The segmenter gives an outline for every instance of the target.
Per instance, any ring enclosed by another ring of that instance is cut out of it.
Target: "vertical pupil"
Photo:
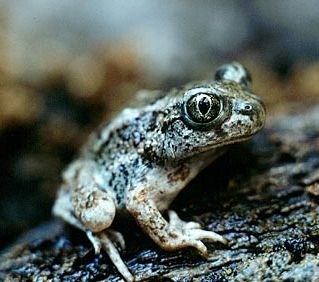
[[[210,108],[210,102],[208,98],[207,97],[203,97],[199,100],[198,104],[198,108],[203,115],[206,115],[208,112]]]

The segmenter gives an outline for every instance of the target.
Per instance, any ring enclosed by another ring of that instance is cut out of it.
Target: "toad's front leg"
[[[64,174],[64,179],[65,183],[59,190],[56,201],[53,208],[54,215],[60,217],[72,225],[84,231],[94,247],[95,253],[100,253],[101,248],[105,250],[109,257],[126,281],[134,281],[134,278],[123,261],[114,243],[117,242],[122,248],[125,248],[124,238],[120,233],[110,229],[110,227],[114,219],[116,206],[112,196],[107,190],[102,189],[97,180],[99,179],[98,169],[94,163],[90,161],[81,161],[74,162]]]
[[[227,241],[220,235],[214,232],[203,230],[201,229],[199,224],[195,222],[185,222],[180,219],[174,211],[169,211],[169,222],[166,221],[161,214],[156,205],[154,199],[157,195],[153,193],[157,189],[141,188],[132,189],[128,194],[127,203],[126,205],[128,210],[147,234],[162,248],[169,251],[176,250],[187,247],[193,247],[197,249],[203,257],[207,257],[208,255],[207,249],[201,240],[205,239],[211,241],[217,241],[227,245]]]

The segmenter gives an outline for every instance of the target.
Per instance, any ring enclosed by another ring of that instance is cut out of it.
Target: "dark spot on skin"
[[[110,140],[112,140],[114,134],[112,133],[114,132],[110,132],[109,134],[109,138],[108,138],[100,145],[98,149],[95,153],[96,159],[101,157],[105,149],[106,148],[107,148],[110,142]],[[102,137],[102,129],[98,134],[99,138],[97,139],[101,139]]]
[[[149,117],[149,121],[144,124],[148,124],[148,126],[146,130],[147,131],[154,131],[158,126],[157,118],[158,116],[161,112],[157,111],[153,111],[151,114],[151,117]]]
[[[112,139],[114,135],[114,132],[112,130],[109,134],[109,139]]]
[[[179,116],[173,116],[175,117],[165,120],[164,121],[164,122],[161,128],[161,132],[164,133],[171,127],[174,126],[174,123],[182,118]]]
[[[240,79],[240,83],[246,86],[248,86],[248,82],[246,78],[247,77],[243,77]]]
[[[154,148],[154,146],[148,145],[147,144],[144,148],[143,156],[147,161],[152,162],[157,164],[161,164],[163,161],[163,160],[159,155],[158,157],[156,150],[159,148]]]
[[[156,120],[155,120],[151,122],[150,121],[149,127],[148,125],[147,131],[154,131],[156,128],[157,127]]]
[[[117,139],[115,137],[117,136],[120,140],[124,142],[128,142],[131,138],[131,127],[126,124],[123,125],[123,126],[116,129],[115,131],[116,136],[115,135],[112,139],[115,140]],[[110,139],[112,138],[108,138]],[[117,143],[119,143],[118,141]]]
[[[146,167],[150,169],[153,168],[153,164],[152,163],[147,161],[148,162],[145,162]]]
[[[116,193],[116,200],[118,204],[121,203],[122,199],[122,195],[121,197],[122,193],[120,194],[121,193]]]
[[[185,146],[185,150],[189,150],[191,148],[191,144],[189,143],[185,143],[184,146]]]
[[[126,168],[122,163],[119,167],[119,171],[125,176],[127,177],[128,176],[128,172]]]
[[[111,177],[109,181],[109,186],[112,187],[113,185],[113,181],[115,178],[115,173],[112,172],[112,173]]]
[[[215,73],[215,80],[223,80],[224,76],[226,72],[226,69],[224,68],[220,69]]]
[[[132,134],[133,140],[133,144],[135,147],[139,145],[142,140],[144,140],[144,135],[138,132],[139,131],[134,131]]]
[[[139,164],[139,159],[137,158],[133,161],[132,166],[133,164],[133,168],[137,168],[137,167]]]
[[[228,136],[228,132],[223,130],[224,129],[218,128],[216,128],[215,131],[216,135],[218,135],[220,139],[223,139],[227,137]]]
[[[123,132],[123,134],[121,136],[123,141],[129,141],[130,140],[130,136],[129,132]]]
[[[168,174],[168,179],[170,183],[173,183],[178,181],[182,181],[182,182],[186,180],[189,175],[190,171],[189,167],[182,165],[179,168],[172,172]]]

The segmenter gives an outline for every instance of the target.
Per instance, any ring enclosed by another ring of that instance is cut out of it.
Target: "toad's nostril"
[[[236,112],[240,114],[247,115],[251,114],[254,110],[254,108],[252,104],[244,102],[240,102],[242,103],[237,103],[236,107],[235,108]]]
[[[247,111],[251,111],[252,110],[252,106],[250,105],[245,105],[244,109]]]

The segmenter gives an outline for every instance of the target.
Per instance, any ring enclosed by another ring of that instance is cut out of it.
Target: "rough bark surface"
[[[225,236],[230,242],[229,246],[207,243],[211,256],[208,260],[203,259],[192,249],[183,250],[176,252],[164,252],[144,235],[134,222],[127,224],[127,220],[118,220],[117,229],[123,232],[127,247],[122,253],[123,258],[138,281],[218,281],[319,281],[319,260],[317,254],[319,250],[319,211],[318,207],[319,195],[319,107],[304,114],[281,117],[269,124],[261,134],[248,144],[242,144],[231,149],[193,181],[185,191],[179,195],[172,208],[178,212],[182,219],[199,221],[208,230],[212,230]],[[91,245],[81,232],[65,225],[57,220],[53,220],[36,228],[23,236],[0,257],[0,279],[7,281],[18,281],[32,279],[36,281],[45,281],[50,278],[54,281],[121,281],[121,278],[105,254],[95,255]]]

